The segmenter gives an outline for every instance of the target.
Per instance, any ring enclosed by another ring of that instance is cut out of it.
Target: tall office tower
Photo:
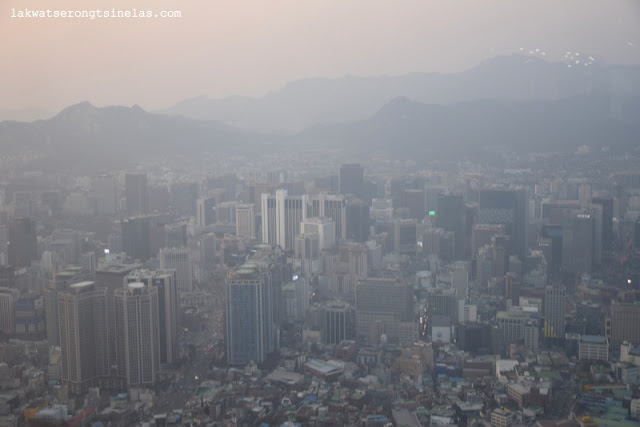
[[[411,287],[406,283],[392,279],[367,278],[360,281],[356,286],[355,306],[356,310],[356,334],[359,340],[377,341],[380,337],[377,333],[377,325],[382,327],[382,333],[386,334],[389,343],[398,343],[400,339],[400,323],[413,321],[413,304]]]
[[[308,199],[306,195],[300,196],[289,196],[286,190],[277,190],[275,196],[264,194],[262,196],[262,242],[274,245],[278,245],[286,250],[293,250],[295,236],[300,234],[300,228],[301,224],[307,217],[307,211]]]
[[[223,198],[226,200],[236,200],[236,188],[238,183],[238,179],[234,172],[225,174],[213,177],[207,177],[206,184],[209,191],[213,189],[223,189]]]
[[[331,218],[335,223],[335,238],[336,242],[346,238],[347,220],[347,203],[345,197],[339,193],[338,195],[323,193],[312,196],[309,201],[308,211],[308,217],[318,217]]]
[[[503,235],[505,231],[504,225],[500,224],[495,225],[483,224],[474,224],[472,228],[472,233],[471,250],[472,258],[476,256],[478,249],[486,245],[491,244],[491,237],[498,235]]]
[[[183,247],[188,246],[187,229],[187,224],[183,223],[176,223],[172,224],[165,224],[164,229],[166,237],[166,241],[164,246],[168,248]]]
[[[294,244],[294,265],[300,269],[300,273],[305,277],[309,277],[314,274],[319,272],[320,261],[319,258],[320,253],[319,244],[319,236],[316,234],[301,234],[296,237]]]
[[[391,199],[373,199],[372,204],[370,210],[370,216],[371,220],[376,221],[391,221],[393,218],[393,203]]]
[[[170,211],[171,200],[170,195],[168,188],[164,185],[158,186],[149,186],[148,192],[149,194],[149,212],[153,212],[164,213]]]
[[[319,238],[319,249],[322,250],[327,249],[331,249],[336,245],[335,234],[335,222],[329,218],[323,218],[316,217],[304,219],[301,224],[301,234],[309,235],[312,234],[317,234]]]
[[[528,224],[527,195],[526,189],[520,188],[521,189],[499,190],[481,190],[479,193],[479,216],[478,223],[485,224],[505,224],[505,233],[511,236],[512,248],[513,253],[523,259],[527,253],[526,230]]]
[[[271,183],[280,184],[284,184],[287,180],[287,171],[285,170],[274,170],[276,171],[271,171],[267,172],[267,181]]]
[[[404,193],[405,205],[409,210],[409,217],[418,220],[422,220],[425,215],[425,208],[426,204],[425,197],[425,189],[406,189]]]
[[[16,282],[15,267],[8,265],[0,265],[0,287],[9,288],[11,289],[16,288]]]
[[[256,233],[254,204],[240,204],[236,206],[236,236],[244,238],[256,238]]]
[[[170,189],[172,211],[179,215],[192,216],[196,216],[196,205],[199,194],[199,187],[198,183],[192,182],[179,182],[171,184]]]
[[[449,288],[450,289],[429,289],[427,296],[427,312],[429,316],[429,322],[435,316],[448,316],[452,324],[455,325],[458,320],[458,311],[459,305],[458,300],[463,298],[463,296],[458,295],[457,290]]]
[[[70,285],[67,290],[58,293],[58,321],[61,353],[62,377],[63,383],[67,385],[70,391],[77,394],[85,393],[89,387],[94,387],[99,385],[100,378],[108,376],[109,372],[109,358],[107,316],[107,290],[103,288],[97,288],[94,282],[86,281]]]
[[[458,262],[453,265],[450,275],[451,279],[451,287],[456,290],[458,296],[463,299],[467,296],[469,285],[469,274],[471,266],[469,263],[463,262]]]
[[[582,210],[582,208],[579,201],[575,200],[556,200],[548,202],[543,202],[541,208],[541,218],[552,225],[562,225],[569,214],[573,212],[578,213]]]
[[[299,320],[304,319],[309,305],[309,288],[307,279],[296,276],[294,276],[294,280],[291,281],[282,285],[281,290],[281,295],[282,317],[281,321],[285,323],[293,323]]]
[[[544,312],[545,316],[544,327],[544,334],[545,338],[558,338],[563,339],[565,335],[565,316],[566,296],[564,286],[553,287],[548,285],[545,289],[544,302]]]
[[[6,224],[0,224],[0,266],[8,264],[8,252],[9,232],[8,228]]]
[[[438,200],[440,196],[446,194],[447,190],[446,186],[440,185],[429,184],[425,184],[425,211],[428,213],[433,212],[437,215],[439,209]]]
[[[113,297],[115,290],[123,287],[124,283],[124,279],[129,273],[135,269],[140,268],[140,264],[114,264],[101,265],[95,272],[95,284],[97,288],[102,288],[107,289],[107,324],[109,344],[109,356],[110,364],[113,364],[116,359],[116,325],[114,317],[113,302]],[[116,381],[111,385],[114,387],[123,385],[122,381]]]
[[[219,203],[216,208],[217,220],[218,224],[219,223],[234,225],[236,221],[236,210],[238,203],[235,201],[224,201],[226,202]]]
[[[176,274],[175,270],[134,270],[125,279],[125,283],[140,283],[157,289],[158,293],[159,344],[160,358],[160,363],[170,365],[176,362],[178,357],[179,302],[179,298],[176,285]]]
[[[93,194],[95,198],[95,210],[97,214],[106,215],[114,215],[117,210],[116,181],[115,176],[103,174],[93,178]]]
[[[64,247],[65,254],[62,258],[65,260],[65,264],[77,264],[79,255],[81,251],[81,240],[80,231],[69,229],[57,229],[52,232],[51,239],[52,237],[52,246]],[[49,248],[49,250],[55,251],[55,248]]]
[[[571,212],[564,222],[562,234],[562,271],[569,273],[591,273],[594,262],[595,216],[593,214],[584,212],[580,213]]]
[[[444,194],[439,196],[438,201],[438,210],[436,214],[436,226],[445,230],[445,231],[454,233],[454,249],[455,259],[465,259],[467,242],[465,230],[466,230],[466,211],[464,202],[462,196],[456,195],[448,195]]]
[[[114,310],[116,325],[116,357],[117,375],[125,380],[128,387],[138,387],[151,386],[157,381],[160,370],[160,330],[158,292],[157,288],[137,282],[130,283],[114,292]]]
[[[539,350],[539,326],[538,321],[533,319],[528,321],[525,325],[524,330],[524,339],[525,347],[531,351],[532,353],[537,355]]]
[[[619,346],[622,342],[627,341],[631,343],[635,343],[640,342],[640,304],[616,303],[612,303],[610,307],[610,316],[607,320],[605,330],[612,346]]]
[[[344,164],[340,167],[339,178],[339,192],[344,195],[353,194],[360,198],[364,198],[364,170],[362,166],[358,164]]]
[[[44,300],[47,331],[47,341],[50,346],[59,346],[58,307],[58,293],[66,291],[71,284],[79,282],[80,274],[76,271],[65,270],[57,273],[53,276],[48,285],[44,290]]]
[[[525,338],[525,327],[531,318],[529,313],[521,311],[498,311],[496,315],[496,321],[502,332],[503,338],[504,348],[508,349],[509,345]]]
[[[217,219],[216,211],[216,207],[217,201],[216,197],[207,196],[198,198],[196,204],[197,208],[196,217],[196,225],[201,228],[208,226],[215,223]]]
[[[278,227],[276,203],[276,199],[274,195],[266,194],[262,194],[261,207],[262,205],[261,223],[262,243],[273,245],[277,245],[278,235]]]
[[[246,202],[254,205],[256,210],[256,214],[260,214],[262,207],[261,203],[262,199],[262,194],[269,194],[273,195],[278,187],[276,183],[270,182],[250,182],[246,184]]]
[[[583,301],[576,305],[576,317],[579,319],[586,319],[586,335],[603,335],[603,318],[600,305]]]
[[[504,275],[505,299],[511,300],[513,304],[518,303],[520,296],[520,281],[514,273],[509,272]]]
[[[121,226],[121,230],[123,251],[132,258],[142,261],[146,261],[152,256],[151,245],[151,219],[148,217],[134,217],[120,220]]]
[[[193,289],[193,279],[191,255],[190,249],[185,247],[186,248],[167,248],[161,249],[159,254],[160,266],[161,269],[176,269],[176,284],[179,292],[191,292]]]
[[[324,344],[337,344],[344,340],[350,340],[355,338],[355,309],[349,304],[342,301],[330,301],[323,304],[320,308],[320,328],[322,340]]]
[[[247,263],[234,270],[229,272],[226,284],[227,293],[226,298],[226,340],[228,363],[232,365],[243,365],[252,361],[256,363],[264,362],[268,354],[275,349],[273,335],[273,312],[271,283],[271,276],[269,272],[260,270],[256,264]]]
[[[9,333],[13,333],[15,328],[15,302],[20,298],[20,290],[15,289],[0,287],[0,331],[4,331]]]
[[[149,191],[146,174],[126,174],[125,179],[125,189],[127,213],[129,216],[142,215],[148,214],[150,212],[149,207]]]
[[[395,219],[394,224],[394,253],[397,255],[415,255],[417,251],[417,224],[415,219]]]
[[[578,186],[578,200],[582,208],[586,208],[590,205],[592,197],[592,185],[587,183],[579,183]]]
[[[592,201],[594,205],[602,205],[602,250],[609,250],[612,248],[614,236],[613,235],[613,198],[609,197],[594,197]]]
[[[215,233],[207,233],[203,234],[199,237],[200,243],[200,258],[201,268],[206,271],[214,271],[217,264],[217,239]]]
[[[370,225],[370,211],[367,203],[359,199],[348,201],[346,208],[346,238],[358,242],[364,243],[369,239]]]
[[[17,217],[9,220],[8,264],[18,267],[29,267],[32,261],[38,259],[38,252],[35,222],[29,218],[25,217]]]
[[[497,277],[502,277],[509,271],[509,261],[511,254],[511,240],[510,236],[504,235],[496,235],[491,237],[491,245],[493,252],[494,275]]]

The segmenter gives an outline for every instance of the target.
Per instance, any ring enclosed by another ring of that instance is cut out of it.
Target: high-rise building
[[[244,238],[256,238],[256,233],[254,204],[240,204],[236,206],[236,236]]]
[[[335,223],[335,241],[338,242],[341,240],[346,238],[347,220],[347,203],[345,197],[341,194],[333,194],[321,193],[310,197],[307,212],[308,217],[318,217],[331,218]]]
[[[499,311],[496,315],[496,321],[503,334],[503,338],[504,348],[508,349],[509,345],[525,339],[525,327],[530,320],[530,316],[528,313],[520,311]]]
[[[170,365],[176,362],[178,358],[178,339],[179,317],[179,298],[176,283],[176,274],[175,270],[134,270],[125,279],[125,283],[142,283],[146,286],[150,286],[156,288],[158,292],[159,345],[160,357],[160,363]]]
[[[122,288],[124,285],[124,278],[132,271],[140,267],[140,264],[122,264],[112,263],[103,265],[96,270],[95,275],[95,286],[98,288],[103,288],[107,290],[107,320],[109,359],[112,366],[116,358],[116,324],[114,316],[113,297],[115,290]],[[118,379],[112,378],[114,382],[110,384],[110,387],[120,387],[124,385],[123,378]]]
[[[130,216],[149,214],[149,191],[146,174],[126,174],[125,179],[125,189],[127,213]]]
[[[180,182],[171,184],[170,188],[172,211],[180,215],[191,216],[196,216],[196,206],[199,194],[199,185],[194,182]]]
[[[70,285],[67,290],[58,293],[58,320],[61,354],[61,374],[63,383],[67,385],[70,391],[78,394],[86,392],[88,388],[98,386],[101,378],[109,375],[109,361],[107,315],[107,290],[103,288],[97,288],[94,282],[86,281]]]
[[[409,211],[409,217],[417,220],[421,220],[425,215],[425,208],[426,204],[425,197],[425,189],[406,189],[404,194],[405,204]]]
[[[205,271],[210,272],[214,270],[217,264],[217,236],[213,233],[207,233],[200,236],[200,258],[201,268]]]
[[[479,193],[479,214],[478,223],[485,224],[505,224],[505,233],[511,236],[512,248],[513,253],[522,259],[527,255],[526,229],[528,224],[527,195],[526,189],[519,189],[499,190],[493,189],[481,190]]]
[[[151,221],[149,217],[134,217],[121,220],[122,241],[123,251],[132,258],[137,260],[146,261],[152,256],[151,247]]]
[[[393,218],[393,203],[391,199],[379,199],[375,198],[372,200],[372,204],[369,211],[371,220],[376,221],[391,221]]]
[[[580,212],[582,213],[571,212],[564,222],[562,234],[562,271],[569,273],[588,273],[592,271],[594,263],[595,225],[596,225],[595,216],[589,212]]]
[[[93,178],[93,194],[95,198],[95,210],[96,214],[107,215],[111,215],[115,214],[117,210],[116,181],[115,176],[102,174]]]
[[[215,223],[217,219],[216,211],[216,207],[217,201],[216,197],[207,196],[198,198],[196,204],[197,209],[196,216],[196,225],[201,228],[208,226]]]
[[[160,370],[160,330],[158,292],[158,288],[146,285],[136,281],[114,291],[114,309],[116,325],[116,362],[117,376],[125,378],[126,386],[133,387],[152,386],[157,381]]]
[[[631,343],[635,343],[640,342],[640,304],[614,303],[610,307],[610,316],[607,320],[605,330],[612,346],[619,346],[622,342],[627,341]]]
[[[368,204],[360,199],[356,199],[348,202],[346,208],[346,237],[347,239],[362,243],[368,240],[370,229],[370,213]]]
[[[454,233],[454,254],[456,259],[465,259],[467,243],[465,229],[466,231],[466,211],[464,202],[462,196],[449,194],[441,194],[438,198],[438,210],[436,213],[436,226],[445,230],[445,231]]]
[[[320,306],[320,329],[323,343],[328,344],[337,344],[344,340],[352,340],[355,336],[355,311],[353,307],[347,303],[342,301],[330,301]]]
[[[18,267],[29,267],[32,261],[38,259],[38,252],[36,230],[36,225],[32,219],[25,217],[16,217],[9,220],[8,264]]]
[[[15,289],[0,287],[0,331],[10,334],[14,332],[15,326],[15,308],[14,306],[20,295],[20,290]]]
[[[176,284],[179,292],[190,292],[193,288],[193,274],[190,248],[183,247],[185,248],[167,248],[161,249],[159,254],[160,266],[161,269],[176,269]]]
[[[435,316],[448,316],[452,324],[456,323],[458,319],[458,311],[459,305],[458,300],[464,298],[463,296],[459,296],[456,289],[432,289],[434,288],[428,290],[427,299],[427,312],[430,320]]]
[[[256,210],[256,214],[260,214],[262,211],[262,194],[269,194],[273,195],[278,187],[278,184],[271,182],[250,182],[246,184],[246,203],[253,204]]]
[[[243,365],[252,361],[256,363],[264,362],[268,354],[274,350],[273,324],[272,285],[270,273],[259,268],[256,264],[247,263],[228,273],[226,285],[227,293],[226,300],[226,340],[228,363],[232,365]]]
[[[308,218],[302,221],[301,226],[301,233],[306,235],[317,234],[319,238],[319,250],[331,249],[336,245],[335,234],[335,222],[328,218],[313,217],[315,218]]]
[[[364,198],[364,170],[362,166],[358,164],[344,164],[340,167],[339,178],[339,192],[344,195],[353,194],[360,198]]]
[[[0,266],[8,265],[8,250],[9,234],[9,230],[6,224],[0,224]]]
[[[417,224],[415,219],[395,219],[394,224],[394,253],[397,255],[415,255],[417,251]]]
[[[59,346],[58,307],[58,293],[66,291],[71,284],[83,281],[79,279],[81,275],[77,270],[69,269],[56,273],[50,281],[48,286],[44,290],[44,300],[46,320],[47,341],[50,346]]]
[[[406,283],[392,279],[367,278],[357,282],[355,295],[356,321],[356,336],[361,340],[379,339],[376,325],[381,326],[382,331],[386,336],[389,343],[398,343],[400,339],[400,323],[413,321],[413,304],[411,287]]]
[[[277,190],[275,196],[264,194],[262,196],[262,242],[274,245],[278,245],[286,250],[293,250],[295,237],[300,233],[300,228],[301,224],[307,217],[308,199],[306,195],[300,196],[289,196],[286,190]]]
[[[610,250],[612,247],[614,238],[613,231],[613,198],[609,197],[594,197],[592,201],[593,204],[600,205],[602,206],[602,250]]]
[[[562,339],[565,335],[565,320],[566,298],[565,290],[564,286],[548,286],[545,288],[544,303],[544,312],[545,316],[544,327],[544,334],[545,338],[557,338]]]

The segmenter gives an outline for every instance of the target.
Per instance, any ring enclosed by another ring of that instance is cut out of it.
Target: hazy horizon
[[[136,104],[147,110],[165,109],[185,99],[201,96],[220,98],[236,95],[258,97],[281,88],[289,82],[304,78],[333,78],[347,76],[400,75],[415,72],[459,72],[473,67],[490,57],[538,49],[546,53],[544,60],[559,62],[566,51],[595,55],[612,64],[640,64],[640,2],[632,0],[585,3],[579,0],[510,2],[505,0],[417,1],[394,2],[375,0],[304,2],[281,0],[258,2],[247,0],[190,3],[166,0],[140,0],[134,4],[121,0],[97,0],[90,3],[38,0],[4,0],[0,9],[0,38],[11,42],[0,43],[0,52],[7,65],[0,72],[4,83],[0,93],[0,115],[12,111],[37,110],[51,114],[78,102],[88,101],[96,106]],[[79,19],[11,18],[13,9],[64,9],[181,10],[182,18]]]

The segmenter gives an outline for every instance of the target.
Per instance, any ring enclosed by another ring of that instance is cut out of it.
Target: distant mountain
[[[295,139],[298,146],[315,145],[330,148],[343,148],[348,155],[365,152],[385,152],[390,158],[413,159],[437,158],[476,159],[490,152],[487,148],[499,147],[521,153],[546,151],[572,153],[585,144],[595,150],[601,150],[605,147],[613,152],[628,152],[640,148],[640,122],[636,121],[640,114],[640,96],[621,103],[614,99],[601,97],[578,97],[561,100],[520,102],[492,101],[478,101],[453,105],[432,105],[420,103],[404,97],[399,97],[391,101],[367,120],[346,124],[324,125],[310,128],[297,134]]]
[[[213,121],[204,121],[149,113],[136,106],[130,108],[118,106],[97,108],[86,102],[67,108],[49,120],[40,120],[29,123],[12,121],[0,122],[0,153],[4,156],[27,156],[33,159],[31,163],[42,169],[54,169],[65,168],[90,169],[108,164],[115,168],[135,164],[145,157],[161,154],[194,154],[217,151],[226,153],[238,150],[259,139],[256,135]]]
[[[551,63],[536,57],[514,54],[490,59],[467,71],[451,74],[427,73],[416,73],[400,76],[356,77],[303,79],[288,84],[283,88],[260,98],[234,97],[223,99],[210,99],[203,97],[188,99],[162,112],[168,114],[207,120],[213,119],[241,128],[265,131],[282,131],[293,132],[318,124],[344,123],[368,118],[394,98],[404,96],[423,103],[448,105],[481,100],[522,101],[556,100],[582,96],[640,96],[640,67],[609,65],[595,59],[586,59],[578,64],[574,61]]]
[[[304,154],[309,150],[317,154],[318,147],[340,153],[345,158],[362,159],[375,152],[391,159],[452,159],[491,160],[496,147],[521,153],[549,151],[572,153],[584,144],[597,151],[605,147],[612,152],[631,152],[640,146],[640,98],[594,97],[579,97],[557,100],[527,101],[505,101],[487,100],[448,105],[425,104],[405,97],[396,97],[367,119],[346,123],[316,125],[292,135],[259,134],[241,130],[218,122],[149,113],[136,106],[96,108],[88,103],[77,104],[64,110],[51,119],[32,122],[0,122],[0,158],[12,157],[26,159],[29,167],[41,170],[73,170],[85,173],[104,168],[116,169],[134,166],[144,159],[178,155],[197,158],[208,152],[223,156],[240,152],[259,155],[267,150],[273,154],[279,150]]]

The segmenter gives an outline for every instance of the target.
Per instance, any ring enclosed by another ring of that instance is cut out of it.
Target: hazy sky
[[[420,71],[452,72],[467,69],[492,56],[537,48],[547,51],[547,59],[558,60],[566,50],[601,55],[607,62],[640,64],[640,0],[187,0],[0,0],[0,110],[38,109],[54,112],[71,104],[87,100],[98,106],[116,104],[129,105],[138,104],[147,109],[165,108],[185,98],[202,95],[221,97],[232,95],[261,96],[293,80],[306,77],[337,77],[347,75],[401,74]],[[27,9],[75,10],[82,9],[118,10],[181,10],[182,19],[76,19],[11,18],[12,12]]]

